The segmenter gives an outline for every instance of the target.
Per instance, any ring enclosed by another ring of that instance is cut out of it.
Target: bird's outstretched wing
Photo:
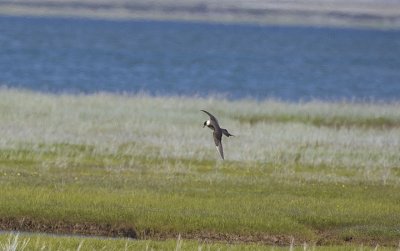
[[[224,161],[224,156],[222,143],[220,142],[218,146],[216,146],[217,149],[220,154],[221,157]]]
[[[217,130],[215,132],[214,130],[213,136],[215,144],[217,149],[220,154],[221,157],[224,161],[224,156],[222,143],[221,140],[222,136],[222,132]]]
[[[215,116],[214,116],[208,112],[204,110],[200,110],[203,112],[209,115],[210,119],[213,120],[218,123],[218,121]]]

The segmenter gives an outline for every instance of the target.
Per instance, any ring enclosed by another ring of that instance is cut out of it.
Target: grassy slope
[[[141,238],[174,238],[180,233],[183,237],[233,241],[288,244],[293,236],[298,243],[304,241],[320,244],[343,243],[349,241],[368,244],[397,245],[400,238],[400,196],[398,192],[400,181],[399,136],[400,104],[334,104],[315,102],[300,104],[288,104],[272,101],[257,103],[250,101],[227,102],[210,99],[131,97],[107,95],[77,96],[54,96],[7,90],[1,90],[0,95],[0,167],[0,222],[4,228],[56,232],[71,232],[114,235],[126,235],[131,229]],[[212,144],[211,131],[200,128],[206,117],[199,109],[205,109],[217,115],[222,125],[238,136],[224,140],[227,161],[221,163]],[[219,110],[211,110],[217,103]]]

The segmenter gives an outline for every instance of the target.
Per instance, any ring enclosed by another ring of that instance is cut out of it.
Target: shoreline
[[[292,3],[282,3],[278,1],[270,1],[266,3],[259,1],[248,2],[244,1],[237,1],[232,3],[224,2],[216,2],[201,0],[193,0],[188,2],[156,1],[150,3],[138,1],[132,3],[125,0],[112,3],[94,2],[88,0],[80,2],[68,1],[49,1],[35,0],[30,2],[20,1],[4,1],[0,3],[0,15],[22,16],[62,17],[69,18],[78,17],[85,18],[119,20],[147,20],[196,22],[254,24],[265,25],[286,25],[328,27],[369,28],[382,29],[400,29],[400,3],[386,2],[378,3],[348,2],[344,3],[332,0],[324,3],[300,1]]]

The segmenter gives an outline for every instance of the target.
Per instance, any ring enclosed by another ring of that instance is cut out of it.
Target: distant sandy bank
[[[203,21],[207,22],[272,24],[289,25],[331,26],[348,27],[367,27],[387,29],[400,29],[400,2],[391,0],[374,1],[370,0],[361,0],[341,1],[337,0],[317,1],[300,0],[296,1],[282,1],[274,0],[266,1],[254,0],[250,1],[246,0],[222,0],[218,1],[212,0],[162,0],[145,1],[141,0],[118,0],[114,1],[94,0],[85,0],[81,1],[71,0],[6,0],[0,2],[0,15],[37,16],[85,17],[107,19],[135,19],[168,20]]]

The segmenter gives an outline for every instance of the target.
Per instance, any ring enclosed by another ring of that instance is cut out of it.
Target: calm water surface
[[[229,98],[250,98],[261,99],[272,97],[293,101],[315,98],[332,100],[346,99],[400,100],[400,31],[390,31],[320,28],[260,26],[138,21],[108,21],[77,19],[0,17],[0,85],[48,92],[89,93],[102,91],[135,93],[142,91],[157,95],[197,95],[204,96],[212,94],[224,95]]]

